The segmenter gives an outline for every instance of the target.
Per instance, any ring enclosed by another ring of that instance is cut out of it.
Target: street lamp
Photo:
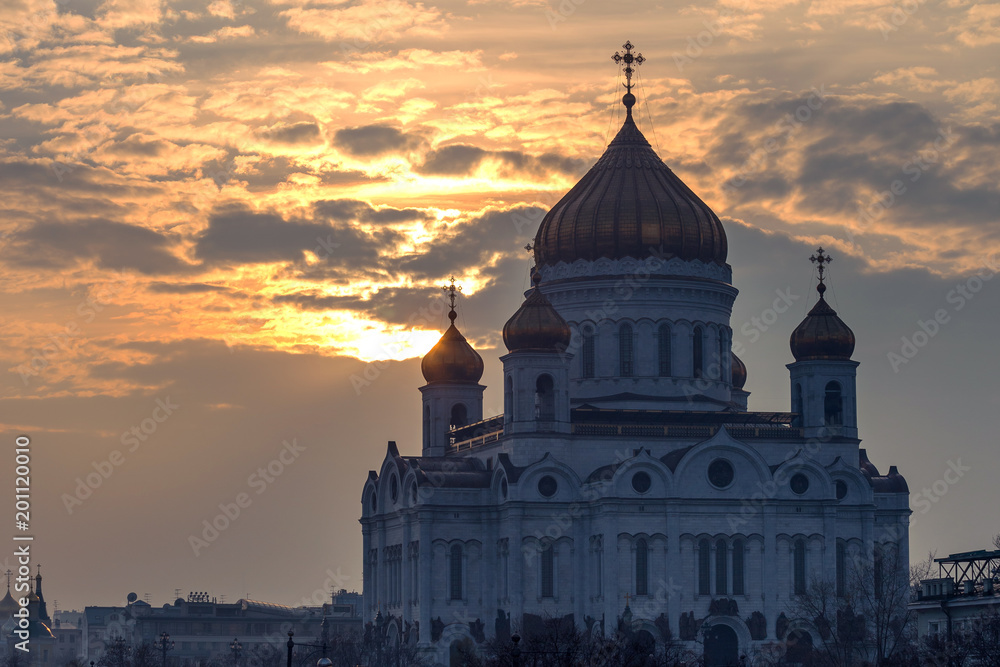
[[[513,648],[511,652],[512,660],[512,667],[521,667],[520,659],[521,651],[519,647],[519,643],[521,639],[520,635],[515,633],[511,636],[511,640],[513,643]]]
[[[322,644],[316,644],[297,643],[293,641],[294,632],[291,630],[288,631],[287,652],[287,667],[292,667],[293,655],[293,650],[295,646],[300,646],[309,647],[315,649],[320,649],[322,653],[322,657],[317,666],[318,667],[329,667],[333,662],[326,658],[326,654],[328,649],[327,636],[324,626],[324,631],[322,634]],[[327,663],[323,663],[323,660],[327,660]],[[308,653],[314,653],[317,651],[312,651]]]
[[[238,666],[240,661],[240,657],[242,649],[242,645],[239,641],[238,638],[234,638],[233,642],[231,642],[230,647],[233,653],[234,663]]]
[[[170,635],[165,631],[160,634],[158,641],[154,642],[155,648],[161,651],[162,659],[162,667],[166,667],[166,652],[173,649],[176,643],[170,639]]]

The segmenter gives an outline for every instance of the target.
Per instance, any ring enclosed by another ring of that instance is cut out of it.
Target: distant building
[[[221,603],[204,593],[190,593],[187,599],[178,598],[174,603],[155,608],[142,601],[135,601],[124,607],[86,607],[88,651],[86,659],[97,661],[108,649],[110,642],[120,637],[133,646],[143,643],[155,644],[163,633],[168,633],[173,644],[167,655],[169,665],[178,666],[203,664],[215,657],[232,655],[233,640],[238,640],[242,652],[251,652],[260,646],[269,644],[283,653],[290,629],[294,634],[294,641],[299,644],[320,644],[323,623],[326,619],[328,636],[361,634],[360,594],[342,591],[331,598],[331,603],[313,607],[292,607],[253,600],[241,599],[234,603]]]
[[[26,596],[29,622],[28,633],[28,652],[20,654],[25,660],[24,664],[28,667],[57,667],[61,665],[56,636],[51,629],[52,621],[48,613],[42,589],[42,577],[39,571],[30,584],[30,590]],[[18,625],[13,616],[21,607],[10,592],[10,574],[8,570],[8,589],[6,595],[0,602],[0,629],[0,649],[6,659],[19,649],[15,645],[24,640],[15,634]]]
[[[954,634],[973,630],[973,622],[984,614],[1000,611],[1000,550],[980,550],[969,552],[952,554],[945,558],[934,559],[939,567],[939,577],[921,581],[916,600],[908,606],[915,615],[918,635],[921,638],[939,634],[950,639]]]

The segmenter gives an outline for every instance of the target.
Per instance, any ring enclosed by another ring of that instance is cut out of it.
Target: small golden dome
[[[747,369],[744,363],[736,354],[731,352],[731,381],[733,388],[742,390],[747,380]]]
[[[571,331],[569,326],[538,288],[540,274],[536,271],[533,275],[534,286],[524,302],[505,324],[503,330],[503,341],[510,352],[534,350],[563,352],[568,348],[571,337]]]
[[[790,335],[790,349],[796,361],[815,360],[850,360],[855,347],[855,337],[853,331],[838,317],[836,312],[825,300],[823,295],[827,287],[821,282],[817,287],[820,298],[805,318]]]
[[[456,315],[453,309],[449,314],[451,324],[438,342],[421,360],[421,371],[427,383],[458,383],[477,384],[484,373],[484,363],[481,357],[467,341],[454,324]]]

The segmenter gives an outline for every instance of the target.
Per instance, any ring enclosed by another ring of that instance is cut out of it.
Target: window
[[[803,418],[803,406],[802,389],[801,384],[796,383],[793,394],[792,412],[797,414],[793,421],[793,426],[800,427],[802,426]]]
[[[733,595],[745,595],[745,590],[744,548],[744,543],[742,539],[733,540],[732,551],[732,573]]]
[[[554,380],[549,374],[541,374],[536,381],[536,390],[535,401],[536,419],[543,421],[551,421],[555,419],[555,409]]]
[[[703,349],[704,345],[704,336],[702,328],[699,326],[693,330],[693,377],[700,378],[703,376],[704,361]]]
[[[636,542],[635,551],[635,595],[648,595],[648,547],[645,539],[641,539]]]
[[[505,379],[504,409],[505,411],[505,423],[508,424],[514,420],[513,379],[508,375]]]
[[[794,594],[801,595],[806,593],[806,565],[805,561],[806,555],[806,546],[804,540],[797,540],[794,545],[793,554],[794,588]]]
[[[698,555],[699,570],[698,575],[698,595],[710,595],[710,564],[711,560],[710,551],[710,543],[708,539],[704,539],[699,542]]]
[[[467,425],[467,409],[465,405],[461,403],[458,403],[452,406],[451,412],[450,423],[451,428],[455,428]]]
[[[724,377],[724,370],[725,366],[724,362],[725,336],[725,332],[719,329],[718,338],[718,361],[717,359],[718,371],[715,376],[721,379]]]
[[[450,554],[450,600],[459,600],[463,599],[462,589],[463,581],[462,571],[463,567],[463,551],[461,545],[456,544],[451,547]]]
[[[634,349],[633,330],[630,324],[624,322],[619,328],[619,375],[622,377],[631,377],[634,373]]]
[[[716,551],[715,555],[716,567],[716,595],[728,595],[727,558],[727,545],[725,541],[720,539],[716,543]]]
[[[846,574],[845,570],[846,560],[846,548],[844,542],[838,541],[836,545],[836,593],[837,597],[845,597],[846,591]]]
[[[431,411],[430,407],[425,405],[424,408],[423,431],[423,440],[425,448],[430,446]]]
[[[659,377],[669,377],[671,374],[671,330],[668,324],[661,324],[658,330],[658,351],[659,373]]]
[[[554,597],[554,546],[550,543],[543,547],[541,554],[541,575],[540,579],[541,587],[541,597],[546,598],[550,598]]]
[[[825,424],[829,426],[843,425],[843,410],[842,393],[840,384],[834,381],[827,383],[825,390],[824,407]]]
[[[595,377],[595,335],[591,326],[583,330],[582,355],[582,376],[585,378],[591,378]]]

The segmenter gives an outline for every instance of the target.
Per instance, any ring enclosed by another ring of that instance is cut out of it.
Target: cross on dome
[[[823,294],[826,290],[824,273],[825,271],[825,265],[832,262],[832,257],[827,254],[824,254],[824,249],[820,246],[814,255],[810,256],[809,260],[814,264],[818,265],[818,275],[819,283],[817,286],[817,290],[822,298]]]
[[[443,286],[442,289],[447,292],[450,305],[450,311],[448,316],[451,322],[454,322],[457,317],[455,309],[457,294],[462,291],[462,286],[455,286],[455,279],[452,275],[449,279],[450,281],[450,285]]]
[[[626,77],[626,83],[624,84],[628,93],[631,93],[632,84],[630,80],[634,71],[633,62],[637,67],[647,60],[640,54],[632,55],[632,50],[634,46],[629,40],[622,46],[625,50],[624,56],[617,51],[612,57],[613,61],[620,65],[624,62],[625,66],[624,70]]]

